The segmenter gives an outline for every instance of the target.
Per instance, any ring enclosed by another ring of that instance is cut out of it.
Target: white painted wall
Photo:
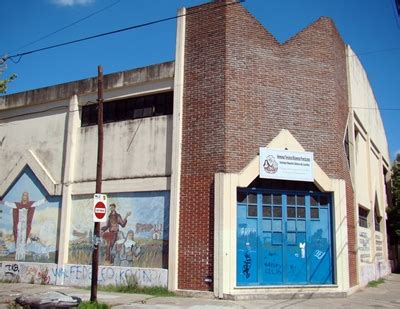
[[[389,170],[388,164],[390,161],[387,141],[378,105],[376,101],[366,73],[361,63],[350,47],[347,47],[347,64],[350,113],[349,128],[356,128],[361,133],[350,132],[350,148],[353,153],[351,157],[355,158],[351,165],[353,180],[355,187],[355,199],[354,204],[357,224],[358,262],[358,281],[361,286],[365,286],[370,281],[381,277],[390,272],[387,250],[385,212],[387,205],[387,199],[383,171],[384,167]],[[369,209],[368,224],[367,228],[360,227],[358,223],[358,209],[359,205]],[[378,200],[379,212],[382,217],[380,228],[381,232],[375,231],[375,196]]]
[[[22,281],[29,282],[33,276],[35,282],[39,282],[44,272],[48,272],[47,279],[52,284],[86,285],[90,284],[88,276],[90,266],[67,264],[72,194],[93,194],[95,187],[97,152],[97,126],[81,127],[80,119],[81,107],[96,98],[94,78],[2,97],[0,101],[0,196],[1,198],[27,163],[51,195],[63,195],[62,199],[58,264],[16,263],[12,261],[0,263],[0,279],[6,279],[7,268],[12,267]],[[162,116],[104,124],[104,133],[103,193],[134,192],[170,190],[173,115]],[[174,90],[174,63],[166,63],[135,70],[112,74],[105,78],[104,99],[110,100]],[[103,278],[104,284],[123,284],[127,276],[136,275],[142,285],[159,285],[167,287],[168,281],[168,270],[164,269],[105,267],[100,267],[99,277]]]
[[[357,56],[352,50],[350,46],[347,46],[348,79],[348,85],[350,89],[350,105],[351,109],[356,115],[369,135],[370,139],[377,147],[385,160],[389,163],[390,161],[386,136],[378,105],[375,98],[374,94],[369,82],[368,77],[360,61]]]
[[[104,124],[104,144],[103,179],[116,179],[137,178],[166,176],[171,174],[172,115],[156,117],[127,121]],[[78,135],[78,146],[74,176],[74,182],[91,181],[95,180],[96,176],[97,140],[97,126],[88,126],[80,129]]]
[[[369,187],[368,158],[368,147],[366,139],[361,132],[359,133],[354,141],[355,145],[355,163],[354,161],[356,178],[355,181],[355,192],[357,204],[359,204],[368,209],[370,209],[370,198],[368,194],[364,194]]]
[[[1,164],[0,173],[0,183],[3,183],[24,155],[29,149],[33,152],[41,163],[44,164],[47,170],[52,176],[56,182],[60,183],[62,175],[62,165],[64,146],[64,140],[66,113],[68,105],[68,101],[57,102],[24,108],[17,108],[0,113],[0,119],[9,118],[4,120],[0,121],[0,160]],[[51,111],[45,111],[51,108]]]

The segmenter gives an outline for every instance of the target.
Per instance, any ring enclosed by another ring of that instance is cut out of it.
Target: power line
[[[378,50],[365,52],[361,53],[357,53],[357,55],[355,52],[355,55],[349,55],[353,57],[356,56],[360,56],[373,54],[387,52],[400,50],[400,47],[395,47],[393,48],[384,49]]]
[[[0,121],[5,120],[26,116],[43,113],[55,110],[68,109],[68,105],[64,105],[62,106],[58,106],[38,111],[30,112],[6,117],[2,118],[0,118]],[[400,111],[400,108],[385,108],[365,107],[350,106],[347,108],[352,109],[364,109],[369,110],[388,111]],[[68,111],[71,112],[80,112],[84,106],[85,106],[91,103],[95,103],[97,102],[88,101],[84,104],[79,106],[78,109],[70,110]]]
[[[124,32],[129,30],[136,29],[168,21],[177,19],[183,17],[198,14],[211,9],[204,9],[202,10],[196,11],[189,13],[178,15],[157,20],[132,26],[94,35],[87,37],[53,45],[25,52],[9,56],[3,56],[2,59],[4,62],[10,59],[15,63],[19,62],[23,56],[35,53],[42,51],[56,48],[77,43],[80,42],[89,40],[118,33]],[[233,0],[233,2],[223,4],[218,6],[213,7],[212,10],[214,10],[231,5],[234,5],[246,1],[244,0]],[[15,57],[18,60],[14,60]]]
[[[89,18],[98,14],[114,6],[120,2],[121,2],[121,0],[117,0],[109,5],[98,10],[84,17],[79,19],[72,23],[58,29],[48,34],[38,38],[39,39],[34,40],[11,51],[8,53],[12,53],[34,44],[47,38],[62,31],[75,25],[85,20],[89,19]]]
[[[9,59],[15,63],[19,63],[23,56],[39,52],[85,41],[97,38],[114,34],[148,26],[172,20],[187,16],[201,13],[207,10],[206,9],[195,12],[189,13],[174,16],[145,23],[115,30],[83,38],[65,42],[58,44],[45,47],[9,56],[6,55],[0,58],[1,62],[5,62]],[[122,0],[118,0],[112,4],[81,19],[71,24],[57,30],[41,38],[26,45],[30,45],[61,31],[105,10],[121,1]],[[351,57],[367,55],[395,51],[400,50],[400,47],[393,47],[395,48],[382,49],[364,52],[362,53],[356,53],[353,55],[349,55],[346,57]],[[213,10],[223,7],[243,2],[246,0],[233,0],[233,2],[228,3],[218,6],[214,7]],[[23,48],[23,47],[16,50]]]

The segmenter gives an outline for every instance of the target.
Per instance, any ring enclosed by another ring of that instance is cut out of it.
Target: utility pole
[[[98,69],[98,131],[98,148],[97,161],[96,184],[96,193],[101,193],[102,181],[102,175],[103,153],[103,68],[99,64]],[[95,221],[94,226],[93,244],[92,259],[92,267],[91,290],[91,294],[90,301],[97,302],[97,290],[98,274],[99,254],[100,232],[100,223]]]

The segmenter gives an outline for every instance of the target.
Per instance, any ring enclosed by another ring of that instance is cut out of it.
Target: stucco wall
[[[23,108],[18,108],[0,113],[0,160],[2,166],[0,169],[0,182],[4,181],[28,150],[32,150],[39,160],[46,168],[55,181],[61,183],[64,146],[64,140],[66,117],[66,113],[68,104],[67,100],[57,102],[49,103],[38,106],[30,106]]]
[[[103,179],[120,179],[146,177],[159,177],[170,175],[171,171],[172,116],[163,116],[159,117],[149,118],[106,124],[104,127],[104,152]],[[91,126],[79,129],[78,148],[74,182],[90,181],[94,181],[96,176],[96,167],[97,145],[97,126]]]
[[[357,255],[360,265],[358,273],[359,284],[364,287],[369,281],[374,280],[388,274],[390,270],[387,253],[386,220],[386,208],[388,204],[385,185],[384,170],[389,171],[389,158],[387,141],[378,105],[376,101],[366,73],[361,63],[350,47],[347,47],[347,61],[349,88],[349,104],[351,108],[349,123],[350,148],[354,159],[351,163],[352,177],[355,188],[355,206],[354,213],[359,214],[358,206],[360,205],[369,210],[367,227],[360,227],[357,217],[358,241]],[[380,231],[375,230],[375,216],[381,217],[380,224]]]
[[[0,170],[0,183],[4,182],[17,169],[21,169],[20,162],[29,150],[55,184],[63,184],[64,166],[68,160],[74,160],[74,170],[68,182],[76,183],[95,181],[97,150],[97,126],[80,128],[80,120],[72,122],[73,127],[68,127],[66,120],[80,114],[83,105],[96,100],[97,83],[95,77],[83,80],[5,96],[0,98],[0,160],[7,163]],[[171,172],[172,116],[162,116],[143,119],[111,123],[104,126],[104,149],[103,180],[122,180],[149,177],[168,177]],[[173,91],[174,62],[169,62],[143,68],[111,74],[104,76],[104,98],[108,100],[164,91]],[[73,152],[66,153],[67,136],[72,134]],[[75,94],[78,99],[78,106],[69,105]],[[0,197],[8,188],[1,188]]]
[[[347,50],[348,57],[347,58],[349,74],[348,80],[350,91],[350,107],[365,129],[369,134],[371,139],[382,154],[383,158],[389,163],[390,161],[386,136],[378,105],[375,98],[374,94],[369,82],[368,77],[359,59],[348,45]]]
[[[32,246],[23,241],[17,245],[27,251],[26,258],[17,258],[9,216],[2,218],[8,220],[8,230],[5,234],[5,225],[0,219],[0,244],[3,254],[0,264],[0,279],[14,279],[55,284],[90,285],[91,267],[80,262],[68,262],[68,245],[70,238],[85,235],[89,249],[92,232],[91,202],[87,202],[85,211],[78,214],[89,213],[84,224],[90,231],[85,234],[73,229],[71,218],[73,196],[77,194],[93,194],[95,189],[97,150],[97,126],[81,127],[80,117],[83,106],[96,100],[97,85],[96,78],[83,80],[0,97],[0,199],[6,197],[8,192],[14,192],[20,198],[22,193],[31,189],[16,185],[22,171],[30,170],[44,188],[42,193],[45,201],[61,201],[60,214],[55,219],[59,225],[53,234],[57,237],[57,244],[51,261],[32,260]],[[157,191],[165,192],[165,205],[169,205],[169,182],[171,171],[172,127],[172,115],[154,117],[104,124],[103,193],[116,193],[143,196],[145,190],[150,195]],[[165,254],[157,259],[158,263],[128,266],[105,263],[99,270],[100,284],[123,284],[132,276],[137,276],[140,284],[167,286],[168,224],[169,206],[160,212],[166,218],[160,224],[149,200],[127,204],[125,214],[136,209],[130,218],[130,230],[135,230],[138,244],[140,236],[151,239],[135,253],[147,258],[155,252],[153,244],[157,242]],[[111,74],[104,76],[104,104],[111,100],[174,90],[174,62],[169,62],[157,65]],[[31,230],[41,225],[40,212],[36,211]],[[30,241],[40,242],[41,235],[30,234]],[[140,219],[141,210],[152,213],[148,217]],[[159,240],[162,225],[164,238]],[[124,230],[125,234],[134,235],[131,231]],[[10,249],[5,257],[5,246]],[[13,196],[11,202],[20,201]]]

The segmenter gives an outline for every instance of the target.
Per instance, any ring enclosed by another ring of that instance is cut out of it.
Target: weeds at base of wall
[[[8,309],[15,309],[20,308],[13,300],[12,302],[8,303],[6,307]]]
[[[20,279],[19,276],[17,276],[11,279],[0,279],[0,283],[20,283]]]
[[[377,287],[381,284],[385,282],[386,281],[382,278],[381,278],[377,280],[370,281],[367,286],[370,287]]]
[[[126,284],[99,286],[98,290],[109,292],[131,293],[138,294],[144,294],[156,296],[176,296],[176,294],[172,292],[168,291],[168,289],[160,286],[148,287],[139,285],[137,278],[133,275],[126,277]]]

